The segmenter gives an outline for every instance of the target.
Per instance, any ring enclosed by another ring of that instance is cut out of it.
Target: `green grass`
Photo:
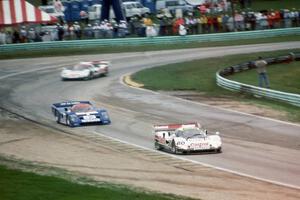
[[[258,99],[248,95],[229,91],[217,86],[216,83],[215,73],[219,70],[232,65],[256,59],[258,56],[269,57],[289,54],[288,53],[293,50],[283,50],[285,51],[267,52],[257,53],[237,55],[199,60],[182,63],[172,64],[164,66],[143,70],[132,75],[133,80],[140,83],[143,83],[145,88],[153,90],[164,90],[168,91],[173,90],[191,90],[200,92],[200,93],[209,97],[228,97],[253,104],[270,107],[276,110],[283,111],[289,113],[289,120],[300,122],[300,108],[298,107],[283,103],[266,99]],[[270,77],[272,86],[275,85],[276,80],[278,77],[278,86],[283,79],[288,79],[282,84],[282,87],[289,88],[289,91],[299,91],[299,69],[292,68],[294,69],[294,73],[286,73],[284,77],[279,74],[272,76]],[[248,76],[249,79],[257,84],[257,74],[254,72],[245,72],[246,74],[240,74],[237,76]],[[269,67],[269,71],[273,74],[271,68],[279,68],[274,65]],[[297,48],[294,52],[299,51]],[[298,87],[296,89],[292,87]]]
[[[107,184],[98,187],[90,185],[79,184],[67,181],[61,178],[57,178],[52,176],[43,176],[28,172],[24,172],[2,166],[0,166],[0,199],[7,200],[30,200],[34,199],[51,200],[118,200],[156,200],[179,199],[190,199],[188,198],[176,197],[172,195],[166,195],[154,193],[139,192],[125,187],[120,187]]]
[[[271,88],[276,90],[293,93],[300,94],[300,62],[292,62],[288,64],[280,64],[272,65],[268,66],[267,70],[271,86]],[[238,73],[233,75],[234,76],[228,76],[227,78],[243,83],[253,85],[258,85],[258,80],[256,70],[251,70],[242,73]]]
[[[129,52],[146,51],[173,50],[172,49],[194,48],[209,47],[221,46],[242,45],[264,43],[286,42],[291,41],[300,41],[300,35],[292,35],[290,36],[280,36],[267,38],[249,39],[228,41],[218,42],[198,42],[176,44],[160,45],[153,45],[133,46],[107,47],[85,48],[69,48],[59,49],[41,50],[33,52],[31,51],[16,51],[13,53],[0,53],[0,59],[10,59],[23,58],[42,57],[57,56],[80,55],[94,54],[111,53]]]

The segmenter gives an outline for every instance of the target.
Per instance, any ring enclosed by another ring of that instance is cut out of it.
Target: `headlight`
[[[109,117],[107,112],[101,112],[101,114],[104,119],[108,119]]]
[[[77,116],[75,115],[71,115],[70,118],[70,120],[74,122],[77,121]]]
[[[61,76],[66,76],[67,74],[67,72],[66,71],[62,71],[61,74]]]

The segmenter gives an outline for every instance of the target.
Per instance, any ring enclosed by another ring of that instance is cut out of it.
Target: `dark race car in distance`
[[[95,108],[89,101],[66,101],[68,102],[54,103],[51,108],[51,109],[57,123],[65,124],[71,127],[75,127],[80,126],[86,124],[109,124],[112,122],[111,121],[108,114],[106,110],[104,109]]]

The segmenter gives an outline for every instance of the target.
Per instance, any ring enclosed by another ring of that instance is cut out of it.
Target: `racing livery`
[[[97,123],[98,124],[109,124],[112,122],[111,121],[106,110],[104,109],[100,109],[96,108],[88,101],[67,101],[69,102],[54,103],[51,108],[54,116],[57,123],[65,124],[71,127],[74,127],[79,126],[85,124]]]
[[[158,125],[154,125],[154,132],[155,136],[154,141],[155,148],[159,150],[164,149],[170,150],[173,154],[181,153],[185,153],[199,151],[213,151],[219,153],[222,151],[222,143],[220,135],[219,137],[219,132],[212,134],[208,134],[206,130],[202,129],[199,123],[189,123],[187,124],[178,124]]]
[[[105,76],[107,75],[109,71],[109,67],[110,63],[107,61],[94,61],[90,62],[81,62],[73,66],[67,67],[62,69],[61,76],[62,80],[66,80],[79,79],[88,80],[97,77],[101,76]]]

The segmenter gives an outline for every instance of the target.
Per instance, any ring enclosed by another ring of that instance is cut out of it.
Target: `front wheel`
[[[72,122],[70,121],[70,117],[67,116],[66,119],[66,124],[71,127],[73,127],[74,126]]]
[[[93,73],[91,71],[90,73],[86,78],[85,76],[84,80],[91,80],[93,77]]]

